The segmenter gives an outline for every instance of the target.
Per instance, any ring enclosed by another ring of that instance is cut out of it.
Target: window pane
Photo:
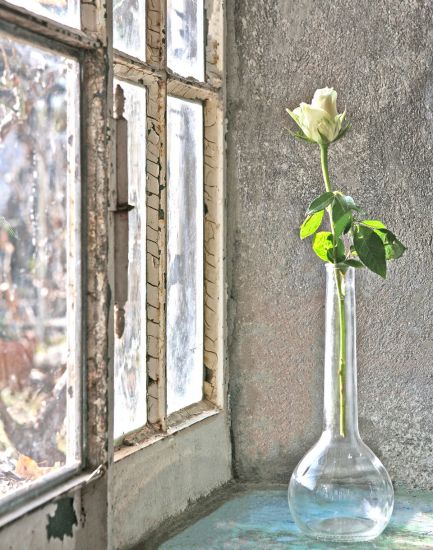
[[[129,204],[135,207],[129,212],[128,281],[128,300],[125,307],[125,326],[122,338],[115,338],[115,402],[114,437],[116,438],[146,424],[147,419],[146,386],[146,92],[144,88],[118,81],[125,93],[125,118],[128,122],[128,156]]]
[[[80,27],[80,21],[79,0],[7,0],[11,3],[24,8],[37,14],[53,19],[66,25],[78,28]]]
[[[167,321],[167,392],[168,414],[202,399],[203,383],[203,189],[203,108],[201,103],[182,100],[168,96],[167,117],[168,160],[168,183],[167,190],[168,212]]]
[[[204,78],[204,45],[203,22],[203,0],[167,0],[167,59],[168,67],[178,74],[185,77],[192,77],[203,82]]]
[[[113,0],[113,20],[114,32],[113,43],[115,48],[140,59],[146,60],[146,37],[145,33],[146,27],[146,4],[145,0]]]
[[[18,41],[0,33],[0,208],[0,373],[0,496],[4,496],[61,467],[76,464],[79,459],[80,438],[79,433],[79,332],[80,284],[79,217],[81,208],[79,190],[79,66],[75,61],[58,54]]]

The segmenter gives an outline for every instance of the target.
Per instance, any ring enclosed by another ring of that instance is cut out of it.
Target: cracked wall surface
[[[230,384],[236,474],[245,479],[287,480],[297,462],[321,432],[324,328],[324,268],[307,243],[300,242],[297,231],[308,202],[322,191],[318,150],[288,138],[286,107],[294,108],[301,101],[310,101],[315,88],[333,85],[339,93],[339,107],[346,108],[354,130],[330,150],[330,174],[334,185],[354,196],[371,216],[383,219],[409,247],[406,255],[391,267],[387,282],[368,272],[357,277],[357,316],[360,431],[364,439],[380,456],[395,482],[433,489],[433,352],[432,277],[433,157],[431,134],[433,121],[433,14],[431,1],[411,0],[372,2],[365,0],[274,0],[228,0],[227,65],[228,89],[228,152],[229,286]]]

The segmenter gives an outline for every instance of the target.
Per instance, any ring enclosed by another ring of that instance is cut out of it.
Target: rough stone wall
[[[227,0],[228,148],[229,289],[231,402],[236,475],[244,479],[287,480],[302,454],[313,444],[321,432],[324,324],[324,268],[307,243],[299,241],[298,228],[308,202],[323,190],[318,153],[313,146],[293,141],[284,129],[290,124],[284,110],[310,100],[316,87],[333,86],[339,92],[339,108],[346,106],[354,131],[330,150],[330,173],[333,185],[354,196],[372,216],[381,218],[400,236],[409,249],[405,257],[391,266],[388,281],[366,272],[357,277],[357,316],[360,427],[363,438],[380,456],[395,482],[433,489],[433,139],[433,3],[420,0],[298,0]]]

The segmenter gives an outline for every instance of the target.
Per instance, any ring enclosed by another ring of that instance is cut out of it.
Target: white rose
[[[333,118],[337,116],[337,109],[336,105],[337,97],[337,92],[333,88],[329,88],[325,88],[316,90],[314,94],[311,106],[315,108],[321,109],[327,112],[330,117]]]
[[[288,109],[286,109],[301,129],[306,138],[320,144],[333,142],[339,135],[342,128],[342,124],[346,113],[338,114],[336,104],[337,94],[333,88],[324,88],[316,90],[311,104],[303,103],[292,112]]]

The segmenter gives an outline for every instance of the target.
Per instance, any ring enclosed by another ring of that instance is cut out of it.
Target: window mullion
[[[110,288],[114,288],[112,277],[113,268],[112,247],[108,243],[113,242],[112,226],[109,222],[109,199],[113,185],[111,156],[113,151],[113,143],[107,130],[112,127],[112,99],[113,77],[112,71],[111,0],[98,0],[91,4],[82,0],[82,29],[99,40],[99,46],[93,53],[84,55],[83,63],[82,118],[85,122],[83,133],[83,187],[86,191],[83,204],[87,217],[84,238],[86,245],[86,273],[84,290],[86,314],[85,327],[86,338],[85,347],[86,370],[85,374],[86,400],[86,423],[84,427],[87,459],[89,466],[97,466],[108,462],[112,453],[112,425],[113,393],[112,389],[113,369],[112,358],[114,353],[113,344],[113,314],[110,298]]]
[[[147,145],[147,233],[146,237],[147,271],[147,334],[148,412],[149,423],[158,425],[161,430],[166,431],[166,353],[165,349],[166,259],[166,103],[167,93],[165,68],[166,50],[164,36],[166,21],[165,0],[147,0],[147,64],[153,68],[159,76],[148,88],[147,119],[148,134]]]
[[[165,71],[166,61],[166,42],[165,38],[166,20],[166,0],[147,0],[147,8],[146,19],[147,23],[146,34],[146,44],[147,50],[146,52],[147,64],[151,67],[158,70]]]
[[[148,417],[151,424],[158,423],[162,430],[166,430],[166,380],[165,357],[165,309],[166,295],[165,282],[166,260],[166,119],[165,111],[166,97],[166,85],[164,81],[160,81],[149,88],[148,106],[147,175],[147,329],[147,336],[148,406]]]
[[[224,119],[225,115],[224,58],[224,5],[223,1],[204,0],[204,7],[207,32],[205,36],[205,67],[206,83],[211,91],[205,99],[204,106],[204,197],[205,209],[204,232],[204,294],[205,298],[204,309],[204,365],[205,371],[204,396],[220,408],[225,408],[227,404],[227,381],[225,364],[226,350],[226,337],[225,333],[226,316],[225,265],[225,189],[224,185],[225,165],[224,151],[225,145],[225,136]]]
[[[223,181],[224,173],[224,113],[221,100],[214,98],[205,102],[204,117],[204,198],[205,208],[204,231],[204,365],[205,371],[204,394],[207,399],[222,408],[225,406],[224,349],[225,294],[224,289],[224,193]]]

